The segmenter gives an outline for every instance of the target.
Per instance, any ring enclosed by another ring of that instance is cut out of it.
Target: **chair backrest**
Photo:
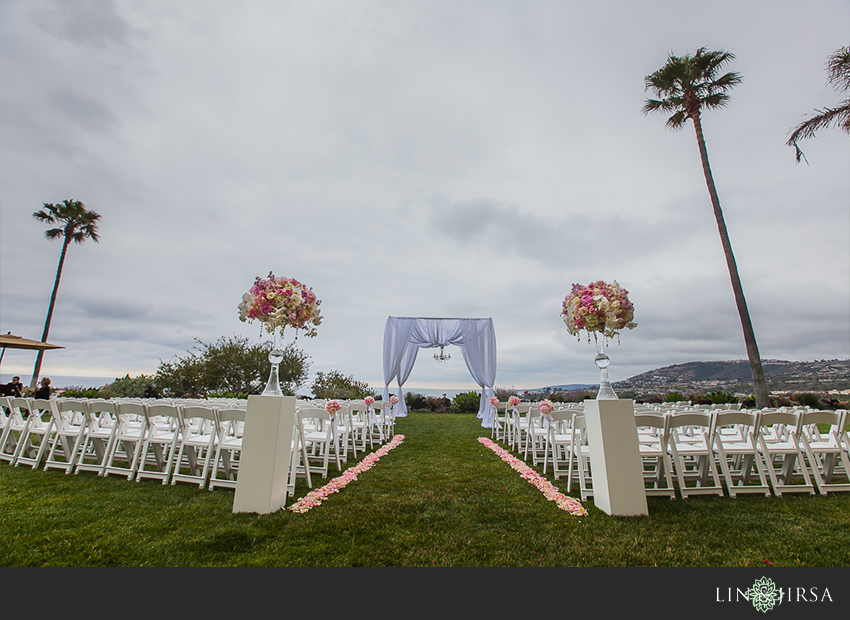
[[[119,432],[125,432],[129,430],[134,423],[138,423],[142,429],[146,428],[147,423],[145,406],[139,402],[133,402],[119,401],[116,410],[115,414],[120,427]]]
[[[84,424],[88,416],[88,405],[86,401],[77,399],[57,399],[56,404],[56,412],[57,416],[55,420],[58,428],[62,429],[70,425],[79,426]]]
[[[220,429],[223,434],[237,437],[241,435],[243,429],[247,411],[243,408],[234,407],[232,408],[220,408],[215,411],[218,418]]]
[[[185,432],[192,431],[206,434],[217,431],[219,425],[216,408],[198,405],[192,405],[190,406],[179,406],[178,409],[180,415],[181,425]]]
[[[40,399],[33,399],[29,404],[29,409],[31,418],[30,425],[37,428],[50,423],[55,417],[54,411],[56,404],[56,400]]]
[[[668,430],[672,437],[677,429],[700,429],[707,434],[708,437],[712,437],[715,430],[714,424],[715,416],[707,412],[690,411],[686,412],[676,412],[668,413]]]
[[[669,421],[670,415],[666,415],[661,412],[655,412],[644,411],[635,414],[635,423],[637,428],[645,428],[661,430],[665,432],[669,429]]]
[[[302,419],[313,418],[324,420],[331,420],[333,416],[323,408],[308,406],[297,409],[296,413],[298,417]]]
[[[731,410],[719,410],[713,412],[715,429],[729,426],[742,425],[756,428],[758,421],[758,417],[763,413],[758,411],[754,412],[746,412]]]
[[[762,412],[759,417],[758,426],[759,430],[779,425],[783,425],[792,428],[797,432],[802,423],[803,416],[796,412],[790,411],[770,411],[768,412]]]

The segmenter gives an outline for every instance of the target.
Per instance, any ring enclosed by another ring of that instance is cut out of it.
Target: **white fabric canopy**
[[[402,389],[410,374],[420,348],[433,348],[455,345],[461,347],[463,357],[473,378],[482,390],[478,418],[482,419],[482,427],[491,428],[494,423],[494,409],[488,400],[493,396],[496,370],[496,342],[491,318],[442,318],[396,317],[389,316],[387,320],[384,338],[383,365],[385,384],[383,398],[389,400],[389,386],[395,380],[398,386],[397,394],[399,401],[395,408],[395,416],[405,418],[407,411]]]

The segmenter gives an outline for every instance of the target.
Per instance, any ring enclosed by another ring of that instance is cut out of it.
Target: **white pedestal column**
[[[233,508],[233,512],[252,512],[264,514],[280,510],[286,503],[293,431],[295,422],[296,400],[293,396],[253,396],[249,396],[237,482]]]
[[[591,467],[594,504],[609,515],[626,516],[639,516],[648,514],[641,459],[639,451],[633,401],[624,399],[611,400],[584,400]]]

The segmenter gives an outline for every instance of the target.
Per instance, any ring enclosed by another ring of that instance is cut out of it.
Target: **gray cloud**
[[[717,3],[712,5],[546,2],[277,3],[273,2],[87,3],[48,1],[0,5],[0,330],[39,337],[60,252],[30,215],[44,203],[76,197],[101,214],[101,243],[70,248],[50,338],[68,346],[46,362],[68,374],[146,372],[201,340],[237,333],[259,339],[259,326],[239,323],[235,305],[250,283],[270,270],[306,281],[323,301],[325,320],[316,339],[299,339],[317,370],[338,368],[363,380],[380,381],[383,327],[387,316],[492,316],[499,345],[499,384],[521,387],[596,380],[591,346],[568,335],[557,312],[572,283],[615,278],[632,293],[639,325],[612,350],[614,379],[675,362],[744,357],[740,327],[692,131],[666,132],[663,117],[643,117],[643,77],[660,66],[669,52],[683,53],[702,45],[733,50],[744,78],[727,109],[703,115],[712,165],[763,357],[801,359],[850,356],[850,254],[846,134],[826,131],[806,147],[810,166],[797,166],[785,142],[786,131],[814,106],[833,103],[822,66],[828,55],[846,42],[847,3],[826,0],[820,7],[835,18],[827,24],[796,2]],[[412,378],[420,382],[470,382],[459,354],[443,365],[422,356]],[[33,357],[8,351],[1,372],[26,374]]]

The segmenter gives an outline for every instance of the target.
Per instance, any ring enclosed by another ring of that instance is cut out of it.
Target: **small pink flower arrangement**
[[[509,397],[508,402],[511,406],[514,406],[520,404],[521,400],[518,396],[513,395]]]
[[[494,406],[494,407],[498,407],[499,403],[499,399],[496,397],[494,396],[489,399],[490,404]]]
[[[370,406],[374,404],[375,400],[372,396],[368,396],[364,398],[364,403],[368,406]]]
[[[311,289],[295,279],[275,276],[271,271],[266,279],[256,278],[254,284],[249,291],[243,295],[242,301],[239,305],[239,317],[242,322],[251,322],[258,320],[265,325],[266,332],[273,333],[277,327],[291,327],[297,330],[305,330],[305,336],[316,337],[316,326],[320,325],[322,319],[319,309],[321,303]]]
[[[624,289],[615,281],[610,284],[600,280],[584,286],[574,284],[571,293],[564,299],[561,314],[570,334],[576,336],[581,329],[589,332],[600,332],[606,337],[614,337],[624,328],[633,329],[637,324],[633,322],[634,308],[628,297],[628,291]]]
[[[394,405],[398,403],[399,401],[398,397],[394,395],[390,397],[390,402]]]
[[[327,402],[325,406],[326,411],[333,416],[342,408],[341,404],[337,400],[332,400]]]
[[[538,408],[541,414],[547,415],[554,410],[554,404],[547,399],[542,401],[538,404]]]

